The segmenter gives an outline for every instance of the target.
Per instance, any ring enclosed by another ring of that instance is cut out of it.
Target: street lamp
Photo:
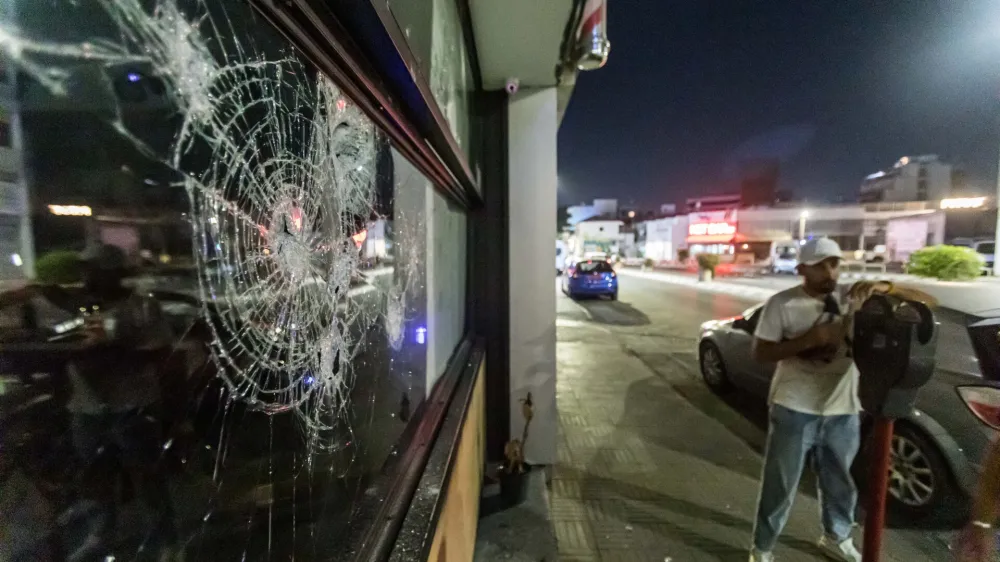
[[[804,210],[800,213],[799,220],[799,239],[800,241],[805,239],[805,226],[806,220],[810,214],[808,210]]]

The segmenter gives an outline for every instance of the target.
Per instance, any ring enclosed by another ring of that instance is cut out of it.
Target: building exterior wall
[[[678,250],[687,249],[686,237],[687,233],[688,216],[681,216],[645,221],[643,225],[645,232],[645,240],[642,249],[643,257],[657,261],[673,261],[678,259]]]
[[[567,212],[569,216],[568,224],[575,225],[583,221],[595,218],[602,217],[610,218],[618,216],[618,203],[616,199],[595,199],[591,205],[577,205],[568,207]]]
[[[582,221],[593,218],[599,215],[597,209],[592,205],[576,205],[567,208],[568,220],[568,224],[572,226]]]
[[[800,226],[805,238],[828,237],[837,241],[845,251],[865,250],[870,251],[879,246],[884,246],[890,221],[905,218],[912,222],[925,223],[932,240],[944,240],[945,213],[935,210],[929,202],[897,202],[862,205],[834,205],[830,206],[775,208],[751,208],[738,210],[692,213],[686,216],[687,244],[696,253],[705,252],[727,254],[751,250],[758,255],[767,244],[799,239]],[[652,226],[657,221],[646,221],[646,251],[661,252],[660,245],[650,245],[650,240],[655,240],[655,235],[651,234]],[[690,231],[692,225],[718,225],[715,233]],[[725,223],[736,224],[736,232],[729,236],[718,229]]]
[[[0,127],[3,131],[0,135],[0,281],[20,281],[34,277],[35,252],[31,231],[30,208],[26,172],[23,161],[24,149],[20,103],[17,99],[17,68],[5,56],[0,62],[5,80],[0,83]]]
[[[532,464],[556,464],[556,432],[558,421],[555,396],[556,384],[555,346],[556,342],[555,314],[556,300],[551,269],[555,254],[554,246],[557,184],[557,97],[555,88],[522,91],[510,99],[508,110],[509,135],[508,140],[510,290],[509,327],[510,349],[510,431],[512,436],[520,436],[525,423],[521,403],[530,393],[534,404],[534,414],[525,448],[525,458]]]
[[[886,228],[886,260],[892,262],[906,262],[914,251],[924,247],[944,243],[945,215],[941,211],[932,214],[913,217],[904,217],[888,220]]]
[[[590,251],[601,251],[609,253],[615,253],[621,250],[625,241],[622,230],[623,222],[618,220],[590,220],[578,223],[574,226],[574,233],[571,239],[570,252],[575,255],[580,255]]]
[[[595,199],[593,203],[594,208],[598,216],[609,216],[613,217],[618,215],[618,201],[615,199]]]
[[[576,225],[576,233],[577,237],[584,241],[598,241],[602,242],[617,241],[620,239],[622,221],[612,220],[607,221],[599,220],[590,220]]]
[[[732,194],[728,195],[718,195],[689,198],[686,200],[685,209],[688,212],[695,212],[702,211],[706,212],[731,209],[739,207],[741,203],[741,198],[740,194]]]
[[[871,174],[862,183],[859,197],[862,202],[936,201],[950,196],[952,188],[952,166],[939,160],[936,156],[903,157],[890,169]]]

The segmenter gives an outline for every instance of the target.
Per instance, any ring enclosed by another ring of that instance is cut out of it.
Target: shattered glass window
[[[428,180],[393,148],[362,112],[245,3],[168,0],[22,1],[3,3],[0,40],[8,81],[0,89],[11,145],[0,148],[0,261],[0,560],[303,560],[343,558],[359,538],[352,518],[406,435],[432,383],[461,335],[464,303],[465,216],[447,208]],[[442,283],[434,285],[435,323],[428,322],[428,239],[440,215],[440,240],[433,249],[448,256],[432,265]]]

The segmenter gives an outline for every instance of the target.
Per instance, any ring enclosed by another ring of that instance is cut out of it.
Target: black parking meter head
[[[892,419],[904,417],[910,414],[916,401],[917,391],[929,381],[934,371],[937,336],[937,327],[932,311],[923,303],[901,299],[890,295],[874,295],[854,315],[853,356],[860,373],[859,397],[866,412]]]
[[[1000,381],[1000,317],[992,317],[971,324],[967,329],[980,366],[981,373],[986,380]]]

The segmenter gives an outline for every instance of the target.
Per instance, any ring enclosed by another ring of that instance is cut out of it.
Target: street
[[[575,302],[560,293],[557,306],[558,348],[557,400],[560,414],[559,457],[551,488],[552,517],[562,561],[744,561],[747,556],[766,432],[766,406],[752,399],[736,397],[723,399],[711,393],[700,379],[695,348],[699,324],[708,319],[736,315],[756,302],[750,297],[709,292],[696,287],[671,284],[629,275],[621,278],[619,302],[599,300]],[[814,480],[806,474],[786,530],[775,553],[780,561],[809,561],[825,559],[814,545],[821,532]],[[894,529],[886,533],[883,561],[946,561],[948,532]],[[860,546],[860,528],[855,537]]]

